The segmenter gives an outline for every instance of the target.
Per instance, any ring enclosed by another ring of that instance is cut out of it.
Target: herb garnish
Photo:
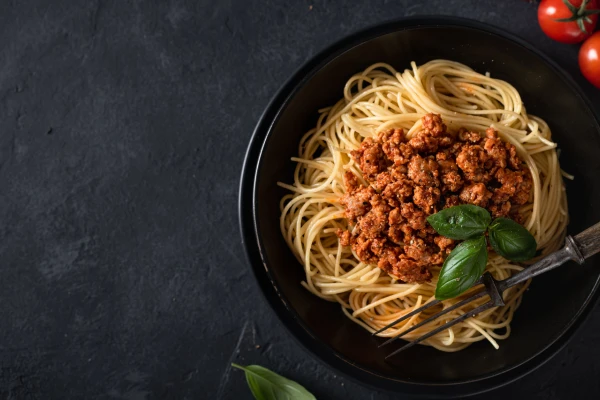
[[[490,214],[486,209],[472,205],[461,205],[445,209],[428,217],[427,220],[440,235],[457,240],[466,240],[454,248],[446,259],[441,270],[435,292],[436,299],[443,300],[456,297],[471,287],[476,280],[484,273],[488,257],[485,233],[487,229],[490,244],[496,253],[505,258],[512,261],[526,261],[535,255],[537,244],[535,238],[522,226],[513,220],[505,218],[497,218],[492,222]]]
[[[471,287],[474,283],[483,273],[485,269],[488,257],[485,236],[482,235],[477,238],[464,241],[457,246],[452,251],[445,261],[438,280],[435,293],[435,297],[440,300],[456,297]]]
[[[442,210],[428,217],[427,220],[440,235],[457,240],[464,240],[473,238],[482,235],[486,230],[491,221],[491,217],[489,213],[486,209],[473,205],[459,205]]]
[[[518,223],[510,219],[504,218],[498,218],[488,227],[489,239],[491,245],[497,253],[503,257],[512,261],[524,261],[530,259],[535,255],[537,244],[534,237]]]
[[[232,363],[233,367],[243,370],[245,373],[247,382],[253,395],[256,400],[316,400],[316,398],[302,386],[295,382],[281,376],[263,367],[256,365],[243,366]]]

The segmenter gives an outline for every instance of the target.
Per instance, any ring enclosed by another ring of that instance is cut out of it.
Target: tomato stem
[[[584,0],[579,8],[575,7],[569,0],[563,0],[563,2],[567,8],[572,12],[572,16],[568,18],[555,19],[555,21],[562,22],[576,22],[579,28],[583,33],[588,34],[588,32],[585,26],[585,22],[591,23],[593,21],[588,17],[591,15],[600,14],[600,9],[593,9],[587,10],[586,8],[590,0]]]

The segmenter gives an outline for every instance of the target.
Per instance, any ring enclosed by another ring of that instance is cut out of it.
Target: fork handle
[[[599,222],[580,233],[575,236],[574,239],[578,248],[580,251],[583,258],[586,259],[599,252],[600,252],[600,222]]]
[[[583,262],[582,257],[580,257],[579,251],[571,236],[566,236],[565,246],[561,249],[543,258],[537,262],[506,279],[498,282],[497,286],[500,292],[502,292],[510,287],[539,275],[548,271],[554,269],[570,260],[574,260],[580,263]]]
[[[565,240],[565,244],[563,248],[545,257],[536,263],[502,281],[498,282],[498,289],[502,292],[508,288],[555,268],[570,260],[573,260],[581,264],[588,258],[600,251],[600,221],[574,237],[567,236]]]
[[[565,244],[563,248],[549,255],[532,265],[502,281],[498,282],[498,289],[502,292],[508,288],[555,268],[570,260],[573,260],[581,264],[588,258],[600,251],[600,221],[574,237],[567,236],[565,240]]]

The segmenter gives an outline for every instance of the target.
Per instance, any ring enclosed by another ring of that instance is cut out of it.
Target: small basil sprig
[[[516,261],[525,261],[535,256],[537,244],[535,238],[522,226],[513,220],[505,218],[498,218],[488,227],[489,241],[496,253],[509,260]]]
[[[310,393],[301,385],[269,370],[263,367],[256,365],[243,366],[232,363],[233,367],[243,370],[245,373],[247,382],[253,395],[256,400],[316,400],[315,396]]]
[[[435,293],[436,300],[444,300],[458,296],[472,286],[485,270],[488,256],[485,232],[488,231],[489,241],[496,253],[511,261],[524,261],[532,258],[535,254],[537,246],[536,240],[523,226],[512,220],[505,218],[497,218],[492,223],[490,213],[483,208],[472,205],[460,205],[443,210],[428,217],[426,221],[441,235],[457,240],[465,240],[454,249],[446,259],[440,272]]]
[[[443,300],[455,297],[459,295],[471,287],[474,283],[484,272],[487,262],[488,257],[485,237],[482,235],[477,238],[464,241],[454,248],[443,264],[436,288],[435,295],[436,299]]]
[[[440,234],[451,239],[460,240],[470,239],[478,236],[484,233],[491,221],[491,217],[489,213],[486,209],[473,205],[460,205],[445,209],[435,214],[429,216],[427,220],[436,231]]]

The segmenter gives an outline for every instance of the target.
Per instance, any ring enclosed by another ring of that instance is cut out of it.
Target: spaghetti
[[[298,157],[291,158],[297,163],[293,184],[278,183],[292,192],[281,199],[281,229],[287,243],[304,267],[307,279],[301,284],[314,294],[326,300],[338,302],[348,317],[372,333],[433,299],[440,267],[431,265],[432,281],[424,283],[403,283],[375,266],[361,262],[349,247],[342,247],[336,234],[339,229],[349,229],[341,199],[345,192],[343,176],[347,170],[360,177],[362,172],[349,154],[358,148],[364,139],[393,128],[402,128],[409,139],[422,129],[421,117],[428,113],[439,113],[451,132],[462,128],[481,133],[492,126],[503,140],[514,145],[520,158],[526,163],[533,179],[532,195],[526,204],[512,207],[521,215],[524,225],[537,240],[539,257],[554,251],[562,244],[568,219],[567,202],[556,150],[548,125],[540,118],[527,114],[517,90],[508,83],[476,72],[461,63],[444,60],[434,60],[418,67],[413,61],[410,68],[401,73],[388,64],[378,63],[351,77],[344,87],[344,98],[331,107],[320,110],[316,127],[305,134],[300,140]],[[444,351],[458,351],[477,341],[486,339],[497,349],[499,340],[510,336],[510,323],[529,283],[508,289],[504,294],[505,306],[488,310],[434,336],[422,343]],[[459,301],[462,297],[444,302],[383,332],[381,336],[395,336],[429,316]],[[491,252],[486,269],[497,279],[504,279],[523,268]],[[413,340],[451,319],[468,312],[486,301],[480,299],[406,335],[405,340]]]

